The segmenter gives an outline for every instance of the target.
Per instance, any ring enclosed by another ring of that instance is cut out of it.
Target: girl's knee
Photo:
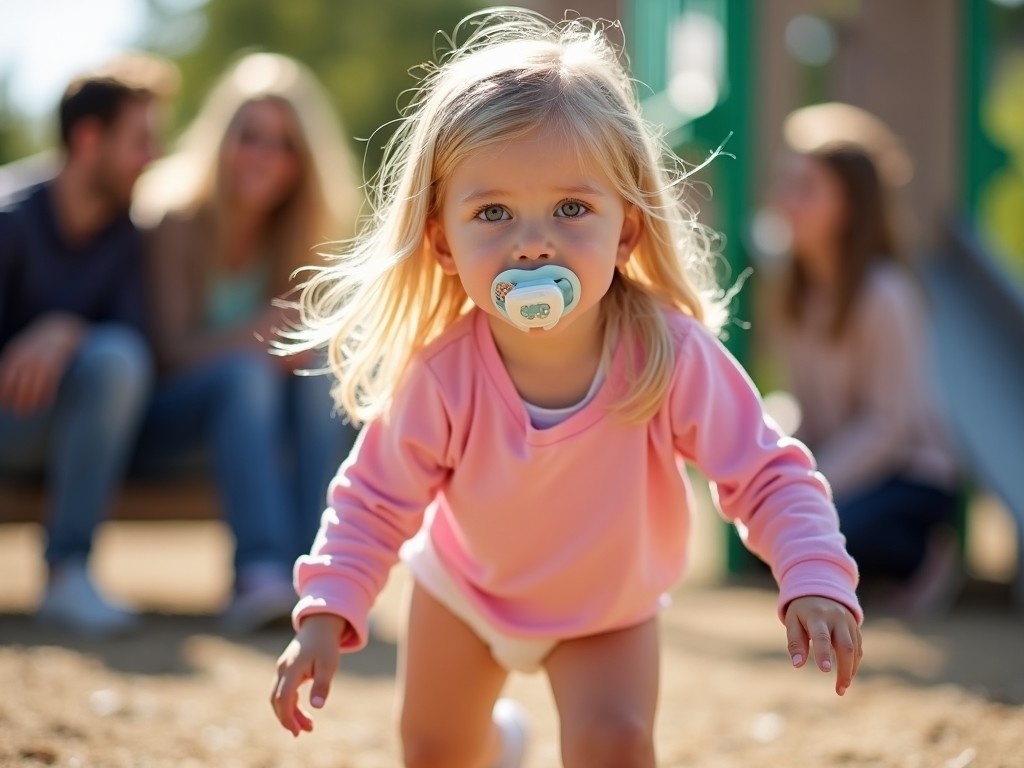
[[[641,717],[625,712],[613,712],[599,713],[595,712],[562,724],[562,740],[563,762],[567,768],[609,766],[637,768],[654,768],[653,726]]]
[[[482,729],[475,726],[467,727],[466,723],[452,723],[449,727],[441,726],[432,718],[425,720],[403,708],[400,725],[400,732],[405,768],[456,768],[482,765],[486,758],[493,727],[490,722]]]
[[[458,766],[478,766],[481,751],[454,739],[447,739],[437,734],[420,733],[414,734],[403,732],[402,742],[403,748],[403,763],[406,768],[458,768]]]

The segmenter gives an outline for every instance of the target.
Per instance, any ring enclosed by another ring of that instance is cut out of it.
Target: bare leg
[[[402,681],[401,730],[405,764],[409,768],[435,767],[452,768],[484,768],[495,761],[500,752],[500,736],[491,719],[492,710],[508,673],[494,661],[488,648],[470,628],[422,588],[413,586],[408,627],[399,662],[399,676]]]
[[[656,619],[651,620],[631,628],[563,642],[549,656],[546,667],[561,721],[561,743],[563,764],[567,768],[608,766],[639,768],[654,768],[653,732],[658,693],[659,660],[658,637]]]

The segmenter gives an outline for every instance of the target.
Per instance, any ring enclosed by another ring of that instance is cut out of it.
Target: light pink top
[[[945,429],[938,416],[928,378],[928,340],[923,302],[908,273],[894,264],[880,264],[868,274],[865,287],[853,309],[845,336],[836,343],[828,336],[829,306],[811,299],[802,327],[782,329],[780,350],[787,362],[791,390],[801,405],[802,419],[797,436],[810,446],[837,497],[898,475],[951,490],[958,471]]]
[[[729,354],[697,321],[674,313],[667,318],[678,348],[675,371],[665,404],[648,423],[627,425],[607,411],[624,377],[624,344],[615,353],[605,382],[586,406],[555,427],[535,429],[497,351],[485,315],[476,309],[416,356],[395,396],[387,418],[370,423],[330,488],[330,503],[312,551],[296,563],[296,627],[306,615],[328,612],[344,617],[352,626],[341,647],[352,651],[366,643],[368,613],[404,543],[420,529],[426,511],[432,546],[467,600],[500,631],[514,637],[554,639],[576,637],[633,625],[649,618],[684,569],[693,498],[679,459],[695,464],[715,485],[722,515],[745,526],[747,545],[769,563],[780,585],[779,612],[796,596],[819,595],[838,600],[862,618],[855,592],[857,568],[846,552],[826,486],[803,445],[782,435],[764,418],[761,402],[749,379]]]

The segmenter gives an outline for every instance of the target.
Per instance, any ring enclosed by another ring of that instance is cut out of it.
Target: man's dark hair
[[[65,91],[59,106],[59,123],[61,144],[66,150],[69,146],[71,135],[76,125],[85,119],[96,119],[105,128],[109,128],[117,119],[126,103],[133,101],[143,101],[153,98],[154,94],[148,89],[133,86],[111,77],[85,77],[72,82]]]

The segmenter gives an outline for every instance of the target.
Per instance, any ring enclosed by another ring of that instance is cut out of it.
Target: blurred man
[[[67,88],[59,107],[62,160],[54,179],[30,188],[0,210],[0,473],[45,473],[51,503],[46,554],[49,576],[38,619],[80,632],[99,636],[128,630],[138,621],[134,613],[105,599],[92,584],[87,567],[94,531],[105,516],[122,477],[151,388],[152,365],[145,339],[140,235],[128,216],[133,185],[156,154],[157,97],[169,81],[170,69],[155,77],[157,62],[131,57],[121,68],[79,78]]]

